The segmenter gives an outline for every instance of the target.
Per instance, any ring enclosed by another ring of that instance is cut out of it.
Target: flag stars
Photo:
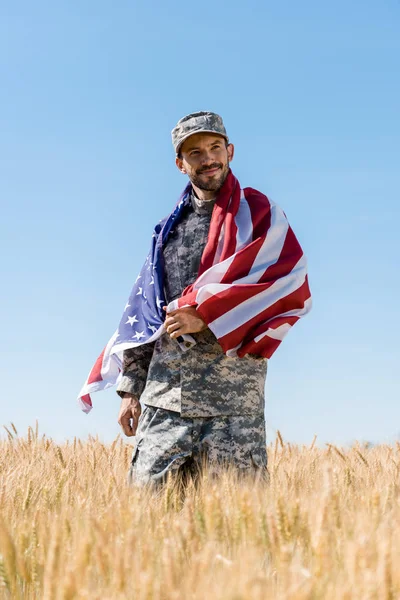
[[[134,323],[138,323],[139,322],[136,315],[134,315],[130,317],[129,316],[127,322],[124,324],[128,324],[129,323],[132,327]]]
[[[154,326],[148,323],[147,325],[148,329],[150,329],[154,334],[157,330],[157,327]]]
[[[139,287],[139,289],[136,295],[142,295],[143,293],[143,288],[141,287]]]
[[[160,308],[161,308],[162,305],[165,304],[157,295],[156,301],[157,307]]]
[[[133,339],[139,340],[138,341],[142,338],[145,337],[144,331],[140,332],[135,332],[135,335],[131,337],[133,337]]]
[[[135,282],[136,284],[138,280],[141,279],[141,275],[139,274],[136,279]]]
[[[130,308],[131,305],[128,303],[125,305],[124,312],[129,308]]]

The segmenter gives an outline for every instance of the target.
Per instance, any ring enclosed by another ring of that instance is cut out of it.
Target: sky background
[[[93,395],[94,409],[88,416],[81,412],[75,400],[95,360],[117,326],[129,292],[146,255],[154,223],[170,212],[187,180],[175,168],[170,132],[179,118],[198,109],[220,112],[236,151],[232,168],[242,185],[260,189],[283,208],[309,260],[310,283],[314,304],[312,312],[294,327],[269,363],[266,391],[267,435],[272,442],[278,428],[286,440],[295,443],[328,442],[345,445],[354,441],[393,442],[400,433],[399,275],[400,6],[397,0],[309,1],[215,0],[211,4],[158,1],[31,1],[0,2],[0,136],[1,376],[0,425],[14,423],[21,434],[38,419],[40,431],[58,440],[91,434],[109,442],[118,434],[119,399],[114,390]]]

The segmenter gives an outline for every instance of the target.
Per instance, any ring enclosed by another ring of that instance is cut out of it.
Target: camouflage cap
[[[183,143],[188,137],[197,133],[214,133],[223,136],[229,143],[229,139],[221,117],[217,114],[212,112],[206,112],[202,111],[194,113],[188,115],[179,120],[176,126],[172,131],[172,142],[177,156]]]

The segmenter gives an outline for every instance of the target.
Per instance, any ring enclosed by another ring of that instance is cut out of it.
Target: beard
[[[189,174],[189,178],[192,184],[205,191],[219,191],[223,184],[229,172],[229,161],[227,164],[219,163],[214,163],[205,167],[194,172]],[[206,175],[202,175],[203,172],[214,168],[218,168],[219,170],[214,176],[210,177]]]

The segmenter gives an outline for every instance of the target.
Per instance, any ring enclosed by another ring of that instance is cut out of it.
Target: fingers
[[[132,411],[132,424],[131,428],[132,432],[132,435],[136,435],[138,424],[141,413],[141,405],[139,404],[138,403]]]
[[[164,323],[164,327],[166,327],[176,321],[175,320],[173,317],[168,316],[165,320]]]
[[[168,334],[170,334],[170,335],[174,332],[175,332],[184,326],[180,319],[177,319],[173,317],[170,316],[169,315],[165,321],[164,326]]]
[[[130,423],[130,417],[129,413],[125,413],[127,414],[122,415],[119,420],[118,422],[120,425],[124,434],[128,437],[130,437],[134,435],[134,433]]]
[[[179,309],[177,310],[172,311],[168,312],[168,308],[169,307],[165,306],[164,305],[163,310],[168,313],[166,314],[169,316],[173,316],[179,312]]]
[[[166,320],[165,325],[166,332],[169,334],[172,339],[174,339],[187,332],[187,328],[185,324],[172,318],[170,318]]]
[[[186,307],[167,314],[164,324],[165,329],[172,339],[176,339],[178,337],[188,333],[195,333],[204,330],[207,326],[200,316],[198,316],[195,307]]]
[[[183,312],[187,310],[187,306],[186,308],[180,308],[167,312],[168,310],[169,309],[165,306],[164,305],[163,309],[167,314],[168,317],[174,316]]]
[[[179,322],[178,321],[175,317],[168,315],[169,316],[165,319],[164,326],[167,327],[172,324],[175,323]]]
[[[180,329],[182,325],[177,322],[174,322],[166,328],[167,333],[171,334],[170,335],[174,332]]]
[[[186,329],[183,327],[181,327],[170,334],[170,338],[173,339],[175,339],[187,333]]]
[[[139,418],[141,414],[141,406],[139,402],[136,402],[134,405],[130,405],[122,409],[119,416],[118,422],[122,430],[127,437],[131,437],[135,435],[137,429]]]

